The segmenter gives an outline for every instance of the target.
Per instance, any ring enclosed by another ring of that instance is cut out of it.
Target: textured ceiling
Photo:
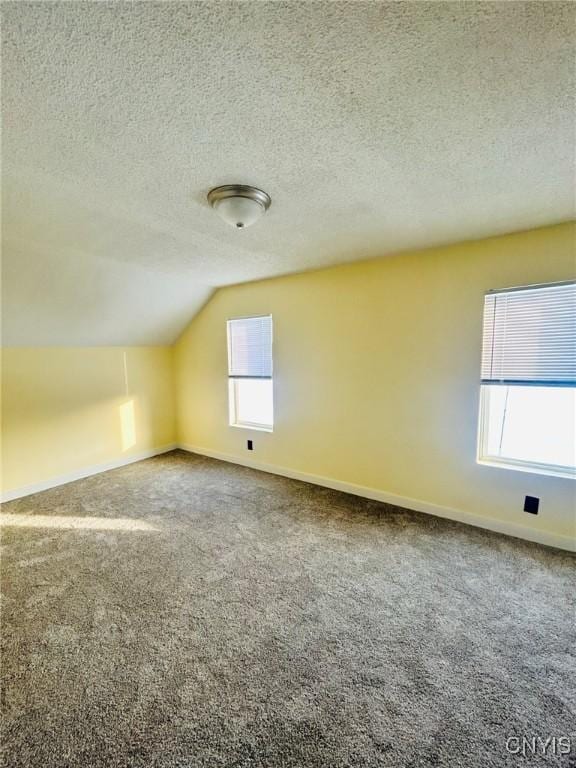
[[[73,2],[3,2],[3,340],[9,345],[170,343],[215,287],[413,248],[492,235],[562,221],[574,216],[574,32],[576,4],[553,2],[258,2]],[[229,182],[252,183],[270,192],[274,203],[265,218],[251,229],[237,231],[224,224],[204,202],[210,187]]]

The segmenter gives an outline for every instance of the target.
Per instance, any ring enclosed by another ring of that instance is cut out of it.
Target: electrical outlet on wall
[[[524,507],[524,511],[534,515],[538,514],[539,507],[539,503],[540,499],[538,497],[528,496],[528,494],[525,498]]]
[[[248,441],[247,439],[247,450],[253,451],[253,441],[249,439]]]

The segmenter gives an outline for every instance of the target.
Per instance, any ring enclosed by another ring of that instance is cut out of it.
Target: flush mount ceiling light
[[[247,227],[255,223],[264,214],[271,204],[271,197],[263,191],[251,186],[234,184],[221,186],[213,189],[208,193],[207,200],[225,222],[238,229]]]

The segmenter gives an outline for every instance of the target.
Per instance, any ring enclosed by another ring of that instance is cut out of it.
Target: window
[[[576,476],[576,283],[559,283],[489,292],[485,297],[484,314],[478,461],[520,470],[570,477]]]
[[[241,427],[272,431],[273,425],[272,339],[272,316],[267,316],[232,319],[227,322],[228,338],[229,399],[230,425]]]

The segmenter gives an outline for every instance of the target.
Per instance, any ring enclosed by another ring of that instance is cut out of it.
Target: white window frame
[[[233,428],[272,433],[274,429],[274,424],[268,424],[240,421],[237,416],[239,412],[238,395],[238,390],[237,383],[240,381],[269,381],[272,388],[272,418],[274,421],[274,379],[273,375],[269,378],[264,379],[259,377],[247,377],[239,378],[228,375],[229,426]],[[260,315],[251,315],[227,318],[227,352],[229,360],[231,347],[230,340],[230,321],[235,320],[250,319],[254,319],[262,317],[270,317],[272,322],[272,314],[262,314]],[[273,323],[272,324],[272,359],[274,352],[273,348],[274,344]]]
[[[488,451],[489,440],[490,396],[490,390],[496,386],[531,386],[528,380],[526,383],[518,382],[518,384],[503,384],[483,382],[480,386],[479,400],[476,460],[478,464],[505,469],[571,479],[576,479],[576,467],[558,465],[527,460],[516,459],[508,457],[495,456]],[[561,282],[521,286],[498,290],[496,293],[502,293],[557,286],[572,285],[574,281],[559,281]],[[546,384],[542,382],[536,386],[555,388],[562,385],[555,383]],[[484,336],[481,343],[484,349]]]
[[[565,466],[534,462],[504,457],[495,456],[487,452],[488,436],[489,402],[489,385],[482,385],[480,389],[477,452],[477,464],[504,469],[571,479],[576,479],[576,470]]]
[[[246,429],[264,432],[272,433],[274,425],[265,425],[260,423],[246,422],[239,421],[236,415],[239,411],[238,398],[237,382],[242,381],[262,381],[263,379],[250,378],[240,379],[229,377],[229,426],[235,428]],[[263,380],[270,381],[273,390],[273,378]],[[273,403],[274,401],[274,393],[272,392]]]

